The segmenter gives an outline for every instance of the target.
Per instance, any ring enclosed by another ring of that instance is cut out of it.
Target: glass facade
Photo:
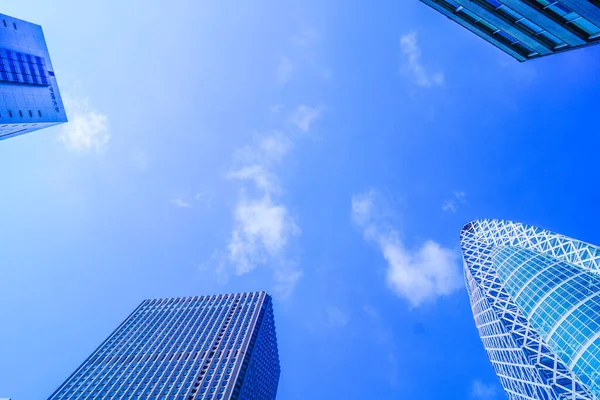
[[[221,399],[234,400],[275,400],[280,372],[278,351],[271,297],[264,292],[151,300],[144,301],[68,379],[51,395],[49,399],[138,399],[157,400],[162,399],[195,400]]]
[[[41,26],[0,14],[0,140],[12,137],[66,122],[67,118]]]
[[[560,235],[534,227],[506,221],[480,220],[464,225],[461,236],[465,277],[477,328],[485,348],[502,385],[510,399],[600,399],[600,248]]]
[[[496,46],[518,60],[523,61],[597,43],[600,39],[600,2],[595,0],[435,0],[420,0]]]

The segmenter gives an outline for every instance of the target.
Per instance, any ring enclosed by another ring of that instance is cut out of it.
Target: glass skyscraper
[[[600,39],[600,0],[437,0],[421,0],[450,19],[458,23],[520,61],[523,61],[597,43]]]
[[[271,297],[264,292],[150,300],[143,301],[137,308],[83,363],[50,397],[50,399],[136,399],[157,400],[161,399],[194,400],[222,399],[233,400],[275,400],[280,373],[280,366]]]
[[[485,348],[502,385],[510,400],[535,399],[600,399],[600,248],[589,244],[532,226],[500,220],[478,220],[465,225],[461,234],[465,279],[477,328]]]
[[[0,13],[0,140],[16,136],[62,123],[67,121],[66,115],[41,26],[5,15]]]

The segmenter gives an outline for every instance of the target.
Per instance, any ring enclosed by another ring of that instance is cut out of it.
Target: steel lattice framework
[[[502,277],[498,273],[498,254],[505,249],[519,249],[542,258],[546,263],[534,276],[539,276],[543,271],[557,269],[564,265],[576,266],[579,274],[573,275],[573,279],[581,275],[590,275],[597,280],[600,269],[600,248],[595,246],[532,226],[500,220],[478,220],[465,225],[461,233],[461,245],[463,254],[465,278],[475,320],[482,341],[501,383],[510,399],[598,399],[597,372],[585,375],[574,372],[573,366],[585,350],[600,336],[600,332],[593,333],[585,348],[579,352],[573,363],[568,363],[563,351],[545,340],[546,335],[536,328],[523,309],[522,303],[518,303],[505,286],[506,275]],[[586,300],[596,297],[600,290],[593,293],[577,304],[581,305]],[[565,322],[567,315],[560,317],[561,322]],[[521,263],[526,265],[530,258]],[[556,287],[562,286],[563,282],[559,282]],[[600,365],[596,365],[596,370],[600,370]],[[549,295],[544,295],[542,301]]]

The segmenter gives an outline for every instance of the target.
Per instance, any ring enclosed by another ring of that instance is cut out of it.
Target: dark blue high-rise
[[[194,400],[224,399],[229,400],[275,400],[280,373],[280,367],[271,296],[263,292],[150,300],[143,301],[137,308],[83,363],[49,398],[53,400],[80,399],[134,399],[157,400],[161,399]]]

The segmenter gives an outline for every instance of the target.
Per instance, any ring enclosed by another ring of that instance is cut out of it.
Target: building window
[[[566,6],[558,1],[546,0],[535,0],[543,10],[549,12],[549,14],[571,28],[580,36],[588,40],[592,40],[598,38],[600,35],[600,28]]]
[[[30,117],[33,117],[32,111],[30,109],[29,112]]]
[[[505,5],[500,3],[496,0],[476,0],[478,3],[496,13],[511,24],[515,26],[529,35],[535,38],[547,47],[551,49],[558,49],[566,46],[566,44],[537,25]]]
[[[22,111],[20,109],[19,112],[20,117],[23,117]]]
[[[9,112],[9,116],[12,118],[13,117],[12,112],[11,110],[7,111]]]
[[[6,20],[3,20],[4,26],[7,27],[7,25]]]
[[[48,74],[44,59],[41,57],[6,49],[0,48],[0,80],[13,83],[45,86],[49,86]]]
[[[17,27],[16,23],[13,22],[14,29],[15,29],[16,31]]]
[[[442,5],[451,12],[470,24],[486,33],[506,46],[510,47],[514,51],[527,58],[537,55],[535,51],[510,35],[471,11],[459,5],[452,0],[442,0],[442,3],[437,3]],[[496,1],[491,0],[484,2],[495,9],[496,5]]]
[[[42,114],[40,110],[38,110],[38,113],[39,117],[42,117]]]

